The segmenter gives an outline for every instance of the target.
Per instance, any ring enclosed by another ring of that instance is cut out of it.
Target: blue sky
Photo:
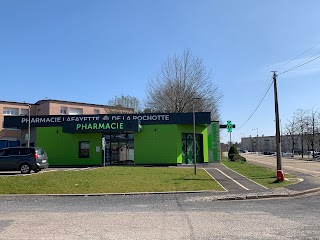
[[[294,61],[279,69],[278,68],[320,41],[319,20],[320,1],[316,0],[303,1],[283,0],[258,1],[254,0],[231,1],[205,0],[163,0],[159,1],[143,0],[130,1],[82,0],[9,0],[0,0],[0,73],[1,87],[0,100],[32,103],[45,98],[101,104],[106,104],[110,98],[123,94],[134,96],[144,101],[147,81],[159,71],[162,64],[170,55],[182,53],[187,48],[195,55],[202,58],[206,67],[212,71],[213,81],[224,95],[221,105],[221,120],[224,124],[229,119],[238,127],[245,123],[261,99],[272,79],[272,70],[284,71],[291,67],[308,60],[320,51],[320,44]],[[315,106],[320,107],[319,98],[320,58],[311,63],[278,77],[278,89],[280,116],[283,127],[297,109],[311,109]],[[247,123],[239,129],[233,129],[232,140],[237,142],[243,137],[258,134],[270,135],[275,135],[273,88],[271,88],[261,106]],[[229,141],[229,135],[223,129],[221,136],[223,142]]]

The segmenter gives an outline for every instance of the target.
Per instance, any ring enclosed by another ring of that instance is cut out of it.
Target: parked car
[[[239,152],[240,153],[247,153],[248,151],[244,149],[240,149]]]
[[[12,147],[10,148],[4,148],[0,150],[0,171],[14,171],[18,170],[25,174],[29,174],[32,169],[35,173],[43,169],[48,168],[49,164],[47,155],[44,149],[39,147]]]
[[[266,155],[273,155],[274,153],[270,151],[264,151],[263,154]]]
[[[288,152],[282,152],[282,154],[281,155],[285,157],[294,157],[294,153]]]
[[[315,151],[307,151],[307,153],[309,156],[313,156],[313,153],[315,157],[316,156],[320,154],[319,152]]]

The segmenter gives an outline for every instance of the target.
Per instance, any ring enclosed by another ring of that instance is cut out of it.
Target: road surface
[[[18,197],[12,196],[8,197],[0,196],[0,240],[35,240],[66,239],[70,240],[135,239],[226,239],[319,239],[320,233],[320,194],[307,195],[297,198],[282,198],[259,200],[213,201],[210,194],[163,194],[111,196],[87,197],[60,197],[28,196]]]

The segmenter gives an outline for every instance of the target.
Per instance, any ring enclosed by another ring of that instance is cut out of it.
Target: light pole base
[[[284,174],[282,170],[277,170],[277,180],[280,181],[284,181]]]

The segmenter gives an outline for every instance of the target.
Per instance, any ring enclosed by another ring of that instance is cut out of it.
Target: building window
[[[60,115],[67,115],[67,107],[61,107],[60,111]]]
[[[100,110],[98,109],[94,109],[94,114],[100,114]]]
[[[79,144],[79,158],[89,158],[90,146],[90,142],[88,141],[80,141]]]
[[[83,113],[83,109],[79,108],[70,108],[69,113],[69,115],[82,115]]]
[[[20,115],[24,116],[28,116],[29,114],[29,109],[21,109],[21,114]]]
[[[19,112],[19,109],[17,108],[3,108],[3,115],[8,116],[17,116]]]

